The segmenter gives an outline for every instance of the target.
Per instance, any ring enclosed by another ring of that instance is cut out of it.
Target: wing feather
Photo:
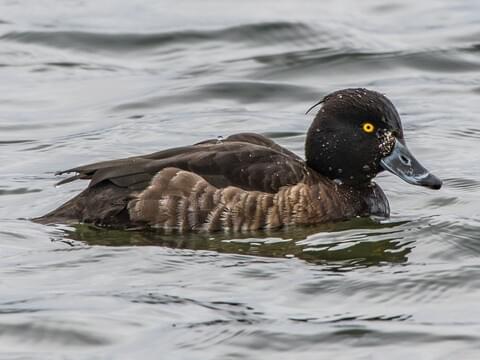
[[[229,186],[236,186],[246,190],[255,190],[267,192],[276,192],[282,186],[295,184],[301,181],[308,173],[305,163],[300,157],[265,137],[257,134],[242,133],[233,135],[222,141],[215,140],[209,140],[189,146],[169,149],[150,154],[109,161],[104,161],[77,167],[58,173],[62,174],[74,172],[78,174],[58,182],[59,185],[79,179],[90,179],[89,188],[93,187],[105,181],[109,181],[119,187],[138,190],[146,187],[154,176],[164,168],[173,167],[192,172],[203,177],[214,186],[221,188]]]

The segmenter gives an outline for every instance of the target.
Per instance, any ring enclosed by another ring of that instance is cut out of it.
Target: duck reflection
[[[211,234],[199,233],[183,234],[167,233],[163,231],[130,231],[106,229],[83,224],[73,226],[68,230],[64,230],[69,239],[80,241],[90,245],[117,246],[163,246],[176,249],[207,250],[222,253],[239,254],[281,258],[296,257],[315,264],[333,265],[339,268],[379,265],[383,263],[402,263],[408,260],[408,255],[413,247],[412,242],[403,239],[403,230],[402,225],[407,222],[395,222],[379,223],[369,219],[356,219],[345,222],[308,227],[297,227],[278,230],[239,234],[235,234],[234,240],[231,233],[221,233]]]

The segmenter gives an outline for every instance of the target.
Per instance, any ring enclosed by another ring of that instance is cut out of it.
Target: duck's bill
[[[381,160],[381,166],[410,184],[424,186],[433,189],[440,189],[442,185],[442,181],[434,175],[432,174],[419,163],[404,144],[397,140],[391,153]]]

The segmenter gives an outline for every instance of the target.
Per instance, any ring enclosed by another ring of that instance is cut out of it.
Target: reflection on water
[[[73,230],[65,230],[65,238],[81,241],[89,245],[118,246],[165,246],[176,249],[207,250],[223,253],[235,253],[255,256],[297,258],[318,264],[336,264],[341,267],[378,265],[384,263],[399,263],[407,261],[407,256],[411,250],[411,241],[402,241],[402,230],[396,228],[409,222],[387,222],[380,224],[369,219],[356,219],[345,222],[305,227],[288,228],[272,231],[259,231],[246,234],[222,233],[207,234],[203,233],[177,234],[160,230],[142,231],[129,231],[108,229],[82,224],[73,226]],[[341,232],[350,229],[355,229],[355,239],[344,236]],[[339,241],[332,241],[337,237]]]

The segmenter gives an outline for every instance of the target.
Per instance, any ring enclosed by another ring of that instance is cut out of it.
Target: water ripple
[[[3,322],[0,327],[0,338],[6,338],[18,344],[24,344],[26,338],[30,342],[39,344],[46,343],[52,345],[72,347],[89,346],[99,346],[106,345],[110,343],[109,339],[97,334],[91,329],[82,331],[77,328],[69,328],[65,324],[53,322],[49,324],[33,322],[10,324]]]
[[[124,103],[118,105],[113,108],[114,111],[155,108],[162,107],[169,105],[201,102],[211,99],[229,99],[245,103],[265,102],[269,101],[279,102],[287,100],[294,101],[310,102],[318,97],[318,92],[311,88],[286,84],[270,82],[250,81],[239,81],[237,82],[221,82],[213,83],[201,86],[195,89],[190,89],[182,93],[178,93],[174,95],[156,96],[143,98],[141,101]]]
[[[74,31],[13,31],[0,36],[0,40],[5,40],[23,43],[32,43],[61,48],[68,48],[85,51],[94,49],[104,51],[118,52],[135,51],[170,45],[188,44],[209,41],[222,41],[230,43],[238,41],[244,41],[255,44],[269,44],[272,40],[291,41],[314,34],[313,30],[307,25],[301,23],[279,22],[273,22],[235,26],[218,30],[209,30],[203,31],[197,30],[155,33],[101,33]]]
[[[0,176],[0,300],[2,358],[74,358],[153,359],[163,356],[191,359],[244,359],[376,358],[386,354],[399,358],[478,358],[480,325],[478,309],[480,282],[480,187],[479,156],[480,31],[477,2],[415,1],[387,4],[378,0],[298,3],[291,1],[195,2],[121,1],[28,1],[0,2],[0,88],[0,141],[2,172]],[[44,227],[19,218],[42,214],[76,194],[87,184],[78,182],[56,190],[53,171],[93,161],[146,153],[236,132],[253,131],[267,135],[292,150],[302,154],[310,118],[303,115],[308,106],[332,89],[366,86],[387,94],[398,107],[410,147],[426,166],[443,178],[445,186],[438,192],[408,185],[390,175],[378,178],[390,201],[393,216],[388,220],[357,219],[340,223],[243,234],[165,234],[159,231],[122,231],[85,225]]]

